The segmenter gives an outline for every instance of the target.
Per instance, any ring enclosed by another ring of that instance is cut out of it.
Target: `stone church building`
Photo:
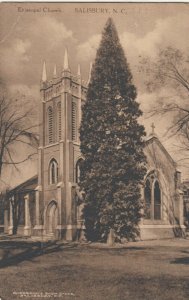
[[[81,238],[84,227],[84,223],[81,216],[83,207],[82,200],[82,196],[77,185],[79,181],[80,173],[80,163],[82,159],[80,151],[79,131],[78,131],[81,118],[81,107],[85,103],[87,88],[87,82],[82,81],[79,66],[77,76],[73,76],[70,71],[67,51],[65,51],[64,62],[64,66],[61,75],[58,77],[55,66],[52,80],[47,80],[46,67],[44,62],[40,91],[41,97],[39,105],[40,127],[40,142],[38,152],[38,171],[37,175],[11,190],[9,193],[9,205],[4,214],[4,232],[12,234],[15,225],[17,228],[17,233],[27,236],[40,237],[42,236],[47,239],[58,239],[73,240]],[[183,220],[183,194],[180,189],[181,185],[181,175],[177,168],[176,164],[154,133],[154,126],[151,135],[146,139],[144,151],[147,157],[147,165],[148,171],[144,179],[144,186],[142,190],[144,205],[144,213],[145,217],[141,220],[140,225],[141,239],[145,239],[168,238],[180,235],[184,231]],[[17,217],[17,221],[13,220]]]

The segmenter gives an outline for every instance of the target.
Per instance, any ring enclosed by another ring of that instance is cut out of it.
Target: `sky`
[[[156,59],[160,47],[165,48],[169,46],[175,47],[187,53],[189,46],[189,41],[188,37],[189,27],[188,17],[189,13],[189,4],[159,3],[122,3],[116,4],[108,3],[0,3],[0,77],[6,84],[11,93],[21,93],[30,100],[34,107],[37,107],[40,100],[39,92],[43,61],[46,61],[48,78],[51,79],[55,63],[59,74],[62,70],[65,46],[68,50],[70,67],[73,74],[77,73],[78,64],[80,64],[83,79],[87,80],[90,62],[94,60],[104,26],[109,16],[113,18],[132,73],[134,82],[138,91],[137,100],[140,104],[144,114],[142,121],[148,134],[150,133],[152,121],[155,123],[155,132],[175,161],[180,161],[180,154],[175,146],[178,142],[177,138],[168,139],[165,134],[172,118],[157,117],[153,119],[146,118],[145,112],[156,103],[158,96],[166,97],[171,92],[163,87],[149,94],[145,87],[145,75],[138,72],[139,60],[144,56],[149,56],[152,60]],[[2,178],[8,185],[13,186],[32,176],[37,173],[36,159],[21,165],[19,174],[14,169],[5,170]],[[178,163],[178,167],[183,173],[184,178],[188,177],[189,170]],[[18,157],[26,150],[20,149]]]

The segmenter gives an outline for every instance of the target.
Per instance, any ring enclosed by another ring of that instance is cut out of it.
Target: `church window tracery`
[[[149,178],[148,180],[147,178],[144,191],[145,201],[145,217],[146,219],[150,219],[151,217],[151,186]]]
[[[145,212],[145,219],[160,220],[161,220],[161,191],[160,186],[158,180],[154,174],[149,174],[145,182],[144,194],[145,206],[144,210]]]
[[[158,181],[156,181],[154,187],[154,219],[158,220],[161,219],[161,193]]]

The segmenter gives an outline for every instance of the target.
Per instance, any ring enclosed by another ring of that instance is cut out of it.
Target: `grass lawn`
[[[124,248],[119,247],[109,248],[97,245],[84,245],[55,243],[45,245],[43,254],[39,248],[39,243],[35,242],[19,241],[6,241],[0,240],[0,299],[4,300],[25,299],[56,299],[109,300],[139,300],[137,299],[150,300],[162,299],[170,300],[189,299],[189,240],[176,240],[139,242],[127,244]],[[32,294],[18,294],[21,292],[29,292]]]

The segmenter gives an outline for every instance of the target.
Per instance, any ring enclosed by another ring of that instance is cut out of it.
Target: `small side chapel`
[[[154,129],[154,124],[152,124],[152,133],[146,138],[144,151],[147,158],[147,173],[144,179],[144,186],[142,192],[144,204],[144,217],[141,221],[140,227],[141,239],[145,239],[168,238],[176,236],[183,236],[185,231],[184,220],[184,213],[183,192],[181,189],[181,172],[177,170],[177,166],[156,135]]]
[[[80,174],[80,164],[82,159],[80,151],[79,131],[78,131],[81,118],[81,109],[86,99],[87,83],[81,79],[80,65],[76,76],[72,75],[69,66],[67,49],[65,50],[64,61],[64,66],[61,74],[58,77],[55,65],[52,79],[47,81],[46,64],[43,65],[42,79],[40,89],[41,98],[39,106],[40,126],[39,130],[40,136],[40,142],[38,152],[38,171],[36,176],[11,190],[9,193],[10,200],[8,209],[5,210],[4,217],[4,231],[9,234],[13,234],[13,206],[17,203],[17,212],[14,212],[14,216],[19,216],[17,223],[17,232],[25,236],[30,236],[49,239],[61,239],[70,240],[81,239],[83,236],[84,222],[81,217],[83,205],[81,192],[79,190],[78,185]],[[159,140],[154,131],[154,126],[152,126],[152,132],[145,142],[145,153],[147,157],[147,165],[148,171],[144,179],[144,184],[142,191],[144,206],[144,217],[140,223],[141,240],[150,239],[168,238],[184,234],[183,218],[183,194],[181,190],[181,174],[177,169],[176,164]]]

